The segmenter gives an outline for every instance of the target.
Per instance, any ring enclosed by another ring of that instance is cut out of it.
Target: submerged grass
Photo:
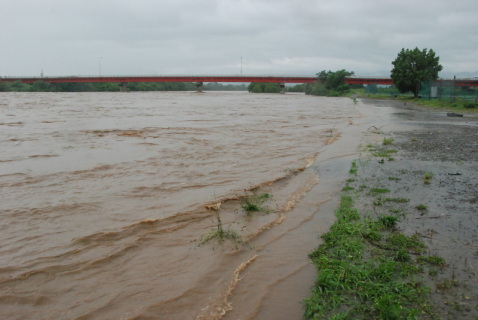
[[[216,224],[217,222],[216,228],[201,236],[199,240],[199,245],[202,245],[212,240],[217,240],[220,244],[226,240],[232,240],[233,242],[245,245],[247,243],[242,236],[236,231],[230,228],[224,229],[219,210],[216,210]]]
[[[337,220],[328,232],[322,236],[324,243],[315,251],[309,255],[318,270],[316,282],[311,296],[305,300],[305,318],[310,319],[415,319],[419,317],[432,317],[433,311],[427,301],[428,288],[418,281],[418,274],[423,272],[423,264],[443,265],[444,261],[438,257],[418,258],[423,254],[425,246],[416,235],[408,236],[397,231],[395,227],[399,217],[382,215],[374,219],[363,217],[353,205],[353,198],[347,194],[342,196],[339,207],[336,211]]]
[[[254,191],[253,190],[252,194],[248,194],[247,191],[245,195],[241,200],[241,208],[248,214],[252,213],[253,212],[260,212],[269,213],[269,210],[265,203],[267,201],[271,198],[271,195],[267,193],[260,193],[260,194]]]

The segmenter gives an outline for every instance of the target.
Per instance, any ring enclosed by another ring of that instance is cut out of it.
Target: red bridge
[[[33,83],[39,81],[50,83],[82,83],[105,82],[112,82],[119,83],[123,86],[129,82],[194,82],[198,84],[198,88],[205,82],[236,82],[240,83],[249,82],[278,83],[282,85],[286,83],[312,83],[317,80],[317,76],[247,76],[238,75],[234,76],[76,76],[54,77],[8,77],[0,78],[0,81],[14,82],[19,81],[25,83]],[[392,79],[386,78],[349,77],[344,80],[349,84],[372,84],[393,85]],[[468,80],[470,79],[459,79],[455,80],[439,80],[437,83],[441,81],[454,81],[454,86],[478,86],[478,79]]]
[[[25,83],[33,83],[37,81],[42,81],[50,83],[74,83],[113,82],[121,83],[136,82],[224,82],[256,82],[279,83],[312,83],[317,80],[317,76],[70,76],[66,77],[10,77],[0,78],[0,81],[6,81],[10,82],[19,81]],[[385,84],[392,84],[391,79],[365,78],[348,78],[346,82],[351,83],[370,84],[368,83]]]

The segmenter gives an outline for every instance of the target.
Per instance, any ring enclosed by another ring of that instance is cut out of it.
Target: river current
[[[299,309],[305,283],[301,284],[300,294],[295,295],[296,274],[308,268],[306,238],[312,247],[317,243],[317,227],[303,228],[327,199],[317,192],[309,201],[306,196],[325,181],[313,164],[361,117],[357,105],[350,98],[324,98],[295,94],[255,94],[244,92],[143,92],[139,93],[0,93],[0,319],[281,319],[272,312],[291,299]],[[244,195],[269,194],[266,212],[247,214],[240,206]],[[240,242],[214,240],[201,244],[201,237],[217,229],[218,215],[225,230],[232,230],[243,238]],[[273,289],[280,281],[288,290]]]

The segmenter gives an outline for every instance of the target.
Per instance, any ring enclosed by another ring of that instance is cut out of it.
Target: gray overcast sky
[[[2,42],[0,53],[0,76],[39,76],[42,70],[45,76],[64,75],[98,75],[100,71],[104,75],[198,75],[203,74],[226,75],[241,74],[241,56],[243,75],[313,75],[322,70],[346,69],[365,76],[389,76],[392,62],[402,48],[431,48],[437,53],[444,68],[440,75],[444,77],[460,74],[466,76],[478,76],[478,0],[251,0],[0,0],[0,38]]]

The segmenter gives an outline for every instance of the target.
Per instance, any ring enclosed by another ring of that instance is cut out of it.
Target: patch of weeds
[[[395,216],[380,216],[378,220],[379,220],[379,224],[380,223],[386,228],[391,229],[395,227],[399,219]]]
[[[411,200],[404,198],[385,198],[384,200],[385,202],[402,203],[407,203]]]
[[[421,253],[425,247],[424,243],[421,241],[417,235],[408,236],[402,233],[394,232],[386,239],[386,243],[389,249],[393,249],[396,251],[406,251],[404,252],[412,251],[415,253]]]
[[[344,191],[349,191],[354,190],[354,188],[350,186],[346,185],[348,186],[346,186],[341,190]]]
[[[226,231],[224,228],[220,216],[219,210],[217,210],[216,213],[217,226],[215,230],[211,230],[211,231],[201,236],[199,242],[200,245],[204,244],[214,239],[219,241],[221,244],[224,240],[228,239],[241,244],[245,244],[245,242],[241,235],[236,231],[232,229],[228,228]]]
[[[410,276],[411,275],[423,273],[424,272],[423,267],[412,264],[405,264],[407,265],[403,265],[400,271],[400,275],[404,277]]]
[[[364,238],[369,239],[369,240],[374,242],[378,242],[382,240],[382,234],[375,230],[368,230],[363,234]]]
[[[369,195],[376,195],[380,194],[389,193],[390,191],[389,189],[381,188],[373,188],[371,189],[370,190]]]
[[[351,169],[349,171],[350,175],[351,174],[357,175],[358,169],[358,167],[355,159],[354,161],[352,161]]]
[[[450,289],[453,287],[458,287],[459,285],[458,281],[457,281],[453,279],[444,279],[443,281],[436,284],[437,289]]]
[[[478,103],[469,102],[467,103],[466,103],[462,106],[467,109],[471,109],[478,108]]]
[[[344,195],[336,212],[337,220],[328,232],[322,236],[323,244],[309,255],[318,270],[316,282],[310,297],[305,300],[305,319],[415,319],[422,316],[431,318],[433,311],[427,300],[428,289],[414,278],[424,270],[410,256],[415,252],[422,251],[424,246],[416,235],[409,237],[392,230],[399,219],[394,216],[382,216],[377,219],[363,218],[353,206],[352,197]]]
[[[429,270],[428,273],[431,277],[436,277],[438,275],[439,271],[438,269],[434,268],[433,268]]]
[[[401,179],[402,178],[394,177],[388,177],[388,180],[393,181],[400,181]]]
[[[418,138],[417,137],[413,137],[412,136],[411,141],[414,142],[418,141]]]
[[[367,147],[367,148],[372,149],[376,148],[374,147],[376,146],[372,144],[368,144]]]
[[[216,229],[218,230],[213,230],[201,236],[200,241],[201,245],[206,243],[214,239],[218,240],[221,244],[224,240],[228,239],[238,243],[244,244],[245,242],[241,235],[234,230],[230,229],[226,230],[222,229]]]
[[[393,149],[382,149],[384,150],[379,150],[371,154],[374,156],[377,157],[387,158],[391,157],[391,155],[398,152],[397,150]]]
[[[269,211],[268,207],[263,204],[270,199],[271,195],[267,193],[263,193],[259,194],[255,191],[253,191],[252,194],[246,194],[241,200],[241,207],[245,212],[249,214],[253,212],[262,212],[269,213]]]
[[[421,264],[428,264],[438,266],[445,266],[445,259],[441,257],[434,255],[432,256],[421,256],[417,257],[417,262]]]
[[[357,180],[351,178],[346,180],[347,183],[351,183],[356,181]]]
[[[384,138],[383,141],[383,145],[389,145],[393,143],[394,141],[394,139],[392,138]]]
[[[428,208],[427,206],[423,204],[420,204],[415,207],[417,210],[424,211],[428,209]]]
[[[424,174],[423,179],[423,183],[426,184],[430,184],[433,177],[433,174],[428,172]]]

